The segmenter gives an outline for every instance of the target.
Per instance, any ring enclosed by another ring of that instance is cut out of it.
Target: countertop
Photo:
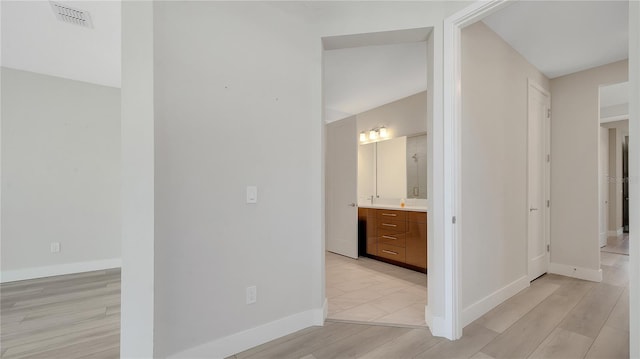
[[[359,204],[358,207],[361,208],[384,209],[395,210],[410,211],[423,212],[427,212],[427,207],[425,206],[409,206],[401,207],[400,205],[384,204]]]

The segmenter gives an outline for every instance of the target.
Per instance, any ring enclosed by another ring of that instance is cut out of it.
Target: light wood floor
[[[626,233],[618,236],[610,236],[607,238],[607,242],[606,246],[601,248],[601,252],[605,252],[621,254],[629,255],[629,235],[630,234]]]
[[[1,304],[0,317],[1,326],[0,339],[1,358],[43,358],[54,359],[93,358],[119,358],[120,316],[120,269],[115,269],[6,283],[0,284],[0,300]]]
[[[237,354],[231,358],[290,358],[294,359],[351,358],[510,358],[601,358],[612,359],[629,357],[629,315],[628,256],[604,252],[602,262],[604,279],[601,284],[548,274],[532,282],[531,286],[497,307],[465,328],[463,338],[457,341],[450,341],[432,336],[428,329],[347,323],[327,321],[324,327],[312,327]]]
[[[303,358],[308,359],[365,357],[370,358],[546,358],[629,358],[629,339],[628,256],[603,252],[601,257],[604,280],[599,284],[555,275],[546,275],[533,282],[531,286],[494,309],[465,328],[463,338],[453,342],[432,336],[426,328],[354,324],[328,321],[324,327],[312,327],[235,355],[236,358]],[[80,358],[117,358],[119,354],[120,300],[120,270],[110,270],[0,284],[0,310],[1,332],[0,349],[2,358],[40,358],[57,359]]]

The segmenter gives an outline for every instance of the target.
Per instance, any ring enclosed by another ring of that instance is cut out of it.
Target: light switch
[[[246,191],[246,203],[257,203],[257,199],[258,193],[257,186],[247,186]]]

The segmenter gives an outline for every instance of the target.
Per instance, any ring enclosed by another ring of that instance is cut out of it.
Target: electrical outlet
[[[255,286],[251,286],[246,288],[246,304],[252,304],[257,302],[257,287]]]
[[[56,253],[60,252],[61,248],[60,243],[58,242],[52,242],[50,245],[50,249],[51,253]]]

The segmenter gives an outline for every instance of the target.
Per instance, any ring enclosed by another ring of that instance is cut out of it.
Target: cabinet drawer
[[[396,220],[405,221],[406,219],[406,211],[387,210],[381,209],[379,209],[375,212],[377,212],[377,216],[379,220]]]
[[[406,230],[406,222],[403,218],[403,220],[399,220],[382,218],[378,218],[378,229],[382,229],[392,231],[396,233],[404,233]]]
[[[425,212],[414,212],[412,211],[408,213],[408,221],[413,222],[423,223],[427,223],[427,213]]]
[[[404,248],[405,246],[405,233],[395,233],[394,231],[390,231],[382,229],[378,230],[378,243],[388,244]]]
[[[379,243],[378,246],[378,256],[381,257],[393,260],[400,262],[405,262],[405,248],[395,246],[387,244]]]

